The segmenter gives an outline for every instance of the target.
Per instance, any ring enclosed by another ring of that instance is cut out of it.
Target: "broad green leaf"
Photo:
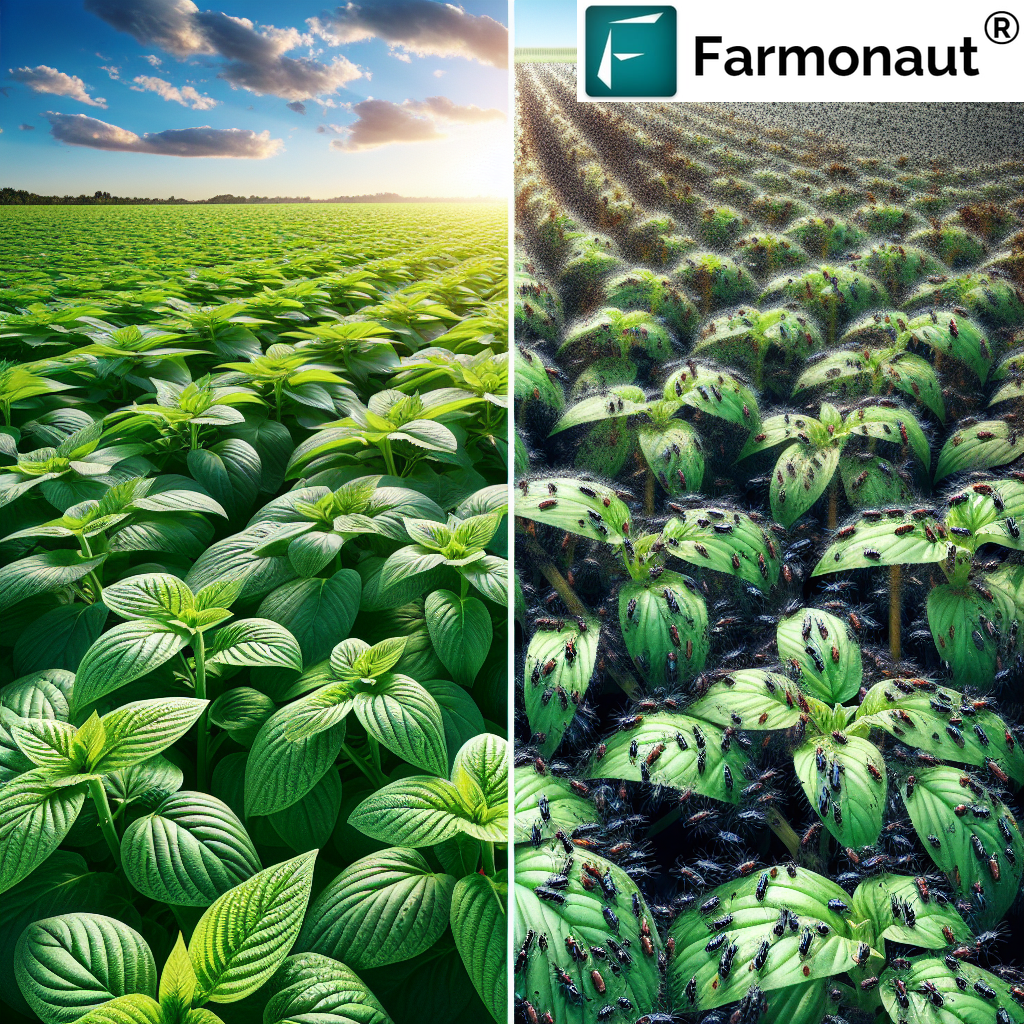
[[[18,637],[13,654],[15,672],[20,675],[48,668],[58,668],[74,672],[78,667],[87,649],[99,637],[109,612],[103,602],[91,605],[73,603],[55,608],[28,624]]]
[[[522,484],[516,496],[514,512],[516,516],[550,525],[569,532],[614,545],[621,544],[625,538],[630,519],[629,509],[611,488],[604,485],[572,478],[544,478],[528,480],[524,494]]]
[[[870,730],[878,728],[942,760],[982,766],[990,760],[1018,782],[1024,782],[1024,751],[1016,741],[1007,742],[1008,731],[1006,723],[991,711],[975,709],[972,701],[958,692],[931,684],[917,688],[913,679],[880,682],[871,688],[858,708],[854,722],[849,727],[849,732],[867,736]],[[946,730],[955,715],[962,719],[953,732]],[[916,683],[928,684],[925,679]],[[909,694],[903,691],[911,687]]]
[[[760,425],[756,396],[735,374],[711,364],[689,362],[684,366],[670,375],[664,384],[664,396],[666,400],[677,400],[702,412],[728,421],[742,427],[753,429]]]
[[[310,894],[315,856],[315,851],[263,870],[221,896],[206,910],[195,929],[189,943],[189,952],[196,978],[196,1002],[226,1003],[238,1001],[253,993],[272,976],[288,954],[299,932]]]
[[[151,813],[137,819],[128,826],[122,838],[121,855],[125,872],[134,887],[151,898],[175,905],[206,907],[218,897],[260,870],[259,858],[243,825],[226,804],[205,793],[181,791],[166,799]]]
[[[802,986],[809,980],[843,974],[852,966],[857,947],[850,924],[842,912],[828,909],[829,900],[840,900],[849,907],[853,899],[833,881],[799,866],[794,877],[781,865],[722,886],[706,894],[704,899],[718,897],[719,903],[706,915],[696,907],[680,915],[669,929],[676,942],[676,954],[669,966],[669,988],[674,1004],[691,1012],[704,1011],[740,999],[753,982],[767,993]],[[710,921],[731,915],[725,941],[737,947],[727,979],[720,976],[719,966],[724,948],[709,953],[704,948],[714,934]],[[782,906],[799,918],[799,930],[785,929],[782,936],[774,934]],[[810,955],[805,958],[798,955],[802,929],[811,930]],[[751,965],[763,942],[768,942],[767,959],[759,971]],[[757,899],[757,890],[765,874],[768,882],[762,900]],[[823,936],[814,928],[817,923],[827,926],[828,934]],[[693,978],[693,1000],[685,993]],[[873,962],[881,966],[880,954],[872,953]]]
[[[673,687],[694,677],[703,669],[710,645],[710,636],[707,608],[703,598],[687,586],[688,577],[666,570],[655,580],[647,578],[626,583],[619,589],[619,620],[626,647],[635,664],[651,685]]]
[[[64,669],[43,669],[24,675],[0,689],[0,705],[9,709],[22,718],[49,718],[67,721],[69,717],[68,696],[74,681],[74,674]]]
[[[345,1024],[392,1024],[391,1020],[372,992],[349,967],[317,953],[300,953],[287,958],[270,983],[273,993],[264,1010],[263,1024]]]
[[[499,825],[507,814],[508,792],[508,742],[501,737],[491,733],[484,733],[468,740],[457,753],[451,772],[451,781],[469,803],[471,794],[482,793],[485,806]]]
[[[567,781],[551,775],[546,771],[542,774],[532,766],[528,765],[514,770],[514,799],[515,803],[514,820],[514,841],[518,843],[531,840],[533,828],[564,831],[570,834],[578,825],[597,821],[598,815],[593,802],[574,790]],[[540,811],[541,798],[547,802],[549,821],[545,822]]]
[[[187,1013],[191,1006],[195,990],[196,980],[183,935],[179,932],[175,944],[162,969],[159,986],[159,1002],[165,1016],[173,1018]]]
[[[205,710],[209,701],[191,698],[169,697],[134,702],[123,706],[103,717],[102,722],[105,735],[101,754],[91,764],[92,770],[101,774],[129,767],[147,759],[167,748],[187,732]]]
[[[336,825],[343,798],[342,785],[339,774],[331,768],[303,798],[267,817],[271,827],[285,843],[298,853],[303,853],[326,846]]]
[[[795,726],[800,719],[801,711],[792,680],[780,674],[759,670],[740,670],[713,681],[704,695],[688,707],[688,712],[695,717],[723,727],[735,726],[734,716],[739,715],[743,729],[752,731],[786,729]]]
[[[71,696],[72,713],[79,711],[106,695],[160,667],[190,643],[191,635],[187,630],[150,620],[137,620],[118,624],[98,638],[86,652],[79,666]]]
[[[526,656],[524,675],[524,704],[534,742],[542,756],[548,757],[557,749],[566,730],[573,721],[578,706],[586,695],[596,662],[600,628],[596,618],[582,620],[587,629],[581,630],[580,623],[574,619],[565,620],[560,630],[537,630],[530,641]]]
[[[245,781],[245,805],[247,815],[268,815],[291,805],[308,793],[332,766],[340,752],[346,729],[345,721],[338,721],[325,729],[294,739],[288,737],[288,728],[316,713],[316,709],[311,710],[308,698],[303,698],[277,711],[262,727],[255,740],[247,761]]]
[[[137,994],[155,998],[157,991],[157,970],[151,951],[142,936],[123,922],[97,914],[76,913],[37,921],[26,929],[19,940],[15,955],[15,972],[23,995],[36,1014],[48,1024],[73,1021],[111,999],[129,994]]]
[[[1024,869],[1024,845],[1017,822],[1008,808],[998,798],[986,793],[979,796],[961,785],[962,771],[955,767],[939,766],[917,770],[908,797],[906,784],[900,792],[925,851],[951,881],[956,895],[975,900],[971,887],[975,881],[982,886],[985,904],[975,901],[975,912],[982,923],[997,922],[1015,899]],[[977,836],[986,857],[981,858],[973,843],[972,836]],[[991,858],[995,858],[998,882],[989,863]],[[1007,842],[1002,832],[1004,826],[1012,838]],[[937,837],[938,845],[927,839],[930,834]],[[1013,855],[1013,861],[1004,853],[1008,848]]]
[[[874,511],[862,514],[858,520],[849,523],[841,529],[812,572],[814,576],[860,568],[884,565],[922,564],[939,562],[946,559],[948,550],[938,529],[932,508],[911,515],[918,510],[900,509],[899,513],[894,509],[891,514]]]
[[[1010,1021],[1019,1024],[1024,1020],[1024,1007],[1015,1001],[1011,991],[1014,985],[969,962],[961,962],[956,973],[950,971],[943,959],[937,956],[913,957],[911,970],[899,973],[888,968],[881,976],[878,990],[883,1004],[893,1021],[904,1019],[921,1022],[938,1019],[944,1024],[986,1024],[995,1019],[996,1007],[1002,1008]],[[895,985],[896,978],[904,984],[909,1005],[905,1011],[897,1001]],[[938,1008],[924,986],[926,982],[932,985],[942,1001],[942,1007]],[[979,983],[995,992],[994,999],[987,998],[974,987]]]
[[[188,614],[194,607],[194,594],[180,579],[165,573],[148,573],[127,578],[105,588],[103,592],[103,602],[111,611],[125,619],[157,619],[184,623]]]
[[[446,929],[456,879],[449,875],[434,873],[425,858],[414,849],[391,848],[358,860],[343,870],[313,902],[304,928],[297,944],[300,949],[327,955],[358,970],[373,968],[412,958],[432,946]]]
[[[593,395],[578,402],[566,411],[551,430],[552,435],[579,425],[615,417],[621,417],[640,414],[646,411],[653,403],[646,401],[642,388],[630,385],[624,385],[613,388],[605,394]]]
[[[507,811],[491,812],[485,807],[467,808],[458,789],[447,780],[425,776],[412,776],[390,784],[377,791],[360,803],[349,817],[349,823],[364,834],[390,844],[420,848],[433,845],[451,838],[459,831],[490,843],[507,841]]]
[[[36,766],[47,767],[70,775],[76,766],[76,729],[70,724],[52,719],[27,719],[18,724],[11,724],[10,731],[21,752]]]
[[[935,472],[936,483],[955,473],[965,470],[981,470],[1004,465],[1012,462],[1024,453],[1024,449],[1018,449],[1019,431],[1003,420],[979,421],[969,426],[962,426],[949,436],[940,453]]]
[[[831,735],[809,734],[806,740],[794,753],[794,767],[808,801],[828,829],[843,847],[858,848],[875,844],[881,831],[886,804],[887,782],[885,763],[880,750],[862,737],[849,735],[844,744]],[[878,777],[870,771],[867,765],[874,766]],[[819,760],[824,766],[824,770],[818,771]]]
[[[183,771],[162,755],[158,754],[126,769],[104,775],[103,784],[109,795],[124,803],[140,803],[146,810],[152,810],[164,799],[179,790],[183,783]]]
[[[766,592],[777,583],[781,564],[780,550],[774,540],[746,514],[726,508],[696,507],[679,514],[668,520],[663,528],[662,536],[667,543],[666,553],[697,566],[736,576]]]
[[[832,478],[839,463],[840,447],[819,448],[797,443],[781,452],[773,472],[770,487],[770,504],[774,518],[786,526],[790,526],[813,505],[824,492]]]
[[[642,716],[637,727],[617,732],[603,741],[587,766],[586,778],[610,778],[644,781],[681,790],[691,789],[696,793],[731,803],[739,803],[741,791],[745,786],[743,770],[748,760],[739,742],[727,742],[723,728],[687,715],[669,712],[658,712]]]
[[[436,680],[424,680],[421,685],[433,696],[441,711],[446,745],[450,762],[454,760],[463,744],[473,737],[485,732],[485,723],[481,710],[468,692],[449,680],[438,679]]]
[[[654,426],[642,426],[638,433],[638,443],[648,466],[666,492],[672,495],[678,495],[689,492],[700,493],[705,471],[705,459],[700,435],[689,422],[674,419],[665,428]]]
[[[259,616],[278,622],[289,630],[299,643],[304,663],[311,665],[326,658],[335,645],[348,636],[360,606],[361,578],[353,569],[341,569],[328,579],[319,578],[295,580],[276,589],[265,598],[259,608]]]
[[[993,602],[969,585],[941,584],[932,588],[927,597],[927,619],[939,658],[949,663],[955,686],[973,686],[983,689],[991,688],[1000,645],[995,637],[991,636],[981,620],[983,616],[994,623],[997,630],[1008,629],[1019,613],[1004,590],[998,587],[985,588],[993,595]]]
[[[0,611],[4,611],[27,598],[62,588],[81,579],[104,562],[106,554],[87,559],[77,551],[62,549],[32,556],[11,562],[0,568]]]
[[[473,874],[459,880],[454,889],[450,911],[452,933],[467,971],[478,993],[497,1024],[503,1024],[507,1015],[507,883],[483,875]]]
[[[852,906],[855,918],[870,920],[877,938],[928,949],[941,950],[950,945],[942,929],[950,930],[958,943],[970,942],[971,930],[948,901],[939,902],[930,892],[926,883],[923,891],[914,877],[884,874],[870,877],[859,884],[854,894]],[[908,917],[902,910],[908,904],[912,909],[912,916]]]
[[[427,596],[425,606],[426,622],[434,649],[455,682],[463,686],[470,687],[487,657],[493,637],[493,629],[490,615],[482,602],[473,597],[462,598],[447,590],[437,590]]]
[[[786,661],[796,661],[800,667],[800,685],[802,689],[830,705],[845,702],[860,689],[862,672],[860,646],[845,623],[829,613],[812,608],[801,608],[790,616],[780,620],[777,629],[777,644],[780,658]]]
[[[458,567],[459,574],[489,600],[502,607],[508,607],[509,573],[509,564],[507,559],[490,555],[486,555],[466,565]]]
[[[207,653],[207,662],[242,667],[277,667],[302,671],[302,657],[298,642],[286,628],[269,619],[252,618],[236,621],[218,630]]]
[[[148,995],[136,994],[128,994],[119,996],[89,1011],[83,1016],[77,1018],[78,1024],[165,1024],[165,1018],[161,1013],[160,1005]]]
[[[72,827],[83,805],[85,798],[85,785],[58,788],[53,785],[46,769],[34,769],[18,776],[0,790],[0,893],[5,892],[26,877],[56,849]]]
[[[331,668],[337,678],[349,682],[383,676],[396,666],[404,653],[408,637],[390,637],[371,646],[365,641],[358,638],[351,638],[336,646],[332,652],[331,661]]]
[[[295,578],[296,574],[287,557],[285,543],[279,552],[272,544],[280,531],[280,525],[275,523],[259,523],[212,545],[197,559],[186,577],[186,583],[196,592],[212,583],[242,581],[241,597],[250,598],[262,596],[274,588]],[[256,551],[265,551],[269,544],[273,553],[257,554]]]
[[[223,692],[210,706],[208,718],[211,724],[227,731],[233,740],[246,747],[250,747],[263,724],[277,710],[273,700],[265,694],[250,687],[237,686]]]
[[[926,437],[916,418],[908,410],[877,405],[861,406],[849,414],[845,425],[854,433],[906,446],[912,451],[926,469],[930,467],[930,448]]]
[[[28,877],[3,895],[3,915],[0,921],[0,995],[7,1004],[28,1016],[31,1012],[17,985],[14,968],[14,952],[18,938],[33,921],[73,912],[99,913],[116,905],[121,883],[112,873],[92,870],[81,855],[65,850],[57,850]]]
[[[352,709],[368,734],[409,763],[438,775],[445,775],[448,767],[448,755],[444,735],[444,726],[440,709],[430,692],[410,677],[389,672],[377,680],[372,687],[354,695]]]
[[[588,891],[580,882],[581,870],[572,871],[568,886],[560,892],[565,896],[564,904],[541,899],[534,891],[562,869],[566,854],[560,843],[551,839],[537,847],[523,846],[516,850],[514,948],[520,949],[530,930],[547,936],[547,950],[542,950],[535,939],[524,972],[515,977],[517,990],[531,992],[531,1003],[549,1009],[560,1023],[571,1024],[595,1024],[600,1007],[626,997],[633,1005],[632,1014],[644,1014],[656,1009],[661,981],[656,961],[663,945],[647,905],[632,879],[618,866],[589,851],[584,859],[603,875],[608,875],[618,894],[607,904],[602,898],[600,886]],[[630,965],[613,972],[607,962],[590,959],[583,963],[574,962],[567,952],[566,939],[570,937],[582,948],[604,946],[613,957],[607,941],[612,934],[605,910],[615,913],[618,923],[616,940],[630,959]],[[566,994],[555,974],[555,965],[568,973],[582,998],[576,1001]],[[605,996],[597,996],[591,974],[592,969],[599,969],[607,989]],[[651,931],[650,956],[642,948],[640,928],[645,918]],[[633,898],[639,899],[640,918],[632,912]]]

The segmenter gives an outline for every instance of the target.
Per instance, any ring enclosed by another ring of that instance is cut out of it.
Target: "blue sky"
[[[321,0],[214,0],[209,7],[185,0],[0,0],[0,175],[0,184],[46,194],[110,193],[133,196],[204,198],[221,193],[323,197],[391,191],[409,195],[506,195],[510,170],[506,0],[461,0],[458,8],[429,0],[375,0],[327,5]]]
[[[515,45],[521,47],[547,47],[576,46],[577,18],[577,0],[515,0]]]

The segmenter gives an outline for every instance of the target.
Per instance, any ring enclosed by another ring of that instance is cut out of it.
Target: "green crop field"
[[[507,229],[502,205],[361,205],[0,208],[0,994],[8,1021],[155,1021],[200,1024],[330,1018],[376,1023],[504,1021],[507,864]]]

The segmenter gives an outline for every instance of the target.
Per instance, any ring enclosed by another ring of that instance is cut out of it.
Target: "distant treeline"
[[[393,203],[470,202],[490,202],[497,201],[492,197],[407,197],[391,192],[353,196],[340,196],[321,200],[308,197],[264,196],[236,196],[232,194],[221,194],[208,199],[192,201],[171,196],[167,199],[113,196],[109,193],[98,191],[91,195],[43,196],[23,190],[4,187],[0,189],[0,205],[169,205],[240,204],[317,203]]]

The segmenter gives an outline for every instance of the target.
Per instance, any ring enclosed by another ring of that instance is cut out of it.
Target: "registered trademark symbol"
[[[985,24],[985,32],[987,37],[991,42],[1002,45],[1011,42],[1017,37],[1019,30],[1019,24],[1017,19],[1012,13],[1004,11],[997,11],[987,18]]]

